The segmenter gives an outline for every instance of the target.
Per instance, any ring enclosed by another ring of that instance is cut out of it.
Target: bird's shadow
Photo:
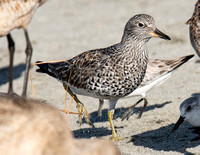
[[[98,115],[98,111],[97,111],[90,113],[91,118],[91,122],[93,123],[100,122],[104,122],[108,121],[108,109],[103,109],[102,111],[102,115],[99,119]],[[125,108],[124,107],[120,108],[116,108],[115,110],[114,119],[121,118],[122,118],[122,117],[128,109],[129,108]],[[161,104],[156,104],[147,106],[144,112],[156,109],[157,108],[161,108],[165,106],[166,105],[171,103],[171,101],[166,101],[168,102],[165,102]],[[135,114],[138,115],[142,109],[143,104],[141,107],[135,107],[131,115]],[[85,119],[83,119],[84,124],[85,123]]]
[[[193,142],[190,141],[195,137],[196,137],[194,133],[193,132],[187,129],[191,126],[186,122],[184,122],[181,127],[178,128],[176,132],[172,133],[172,129],[174,125],[175,124],[171,124],[167,126],[161,127],[159,129],[151,130],[144,132],[143,133],[131,136],[131,140],[127,143],[133,143],[133,145],[146,147],[154,150],[161,151],[173,151],[186,154],[191,154],[191,153],[186,151],[187,148],[193,148],[199,145],[200,143],[199,141]]]
[[[9,79],[9,66],[5,66],[7,67],[0,68],[0,86],[5,84],[8,83]],[[13,67],[13,80],[14,80],[22,76],[22,72],[25,70],[26,66],[25,64],[19,64]]]
[[[75,130],[72,132],[75,139],[76,138],[85,138],[100,137],[107,136],[112,134],[112,131],[106,128],[102,127],[98,128],[87,128]]]

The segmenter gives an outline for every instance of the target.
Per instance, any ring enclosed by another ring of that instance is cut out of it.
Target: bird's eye
[[[137,24],[140,26],[138,27],[143,27],[145,25],[142,23]]]
[[[186,110],[187,112],[191,110],[191,106],[188,106]]]

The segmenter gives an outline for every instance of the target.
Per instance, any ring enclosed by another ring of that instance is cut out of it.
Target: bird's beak
[[[170,40],[171,40],[171,38],[156,28],[155,31],[152,32],[153,37],[159,37],[163,39]]]
[[[186,117],[180,116],[178,120],[174,126],[172,130],[172,132],[175,132],[182,123],[184,122],[185,118]]]

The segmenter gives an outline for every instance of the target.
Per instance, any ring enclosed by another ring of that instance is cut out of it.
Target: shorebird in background
[[[194,133],[198,134],[198,137],[195,138],[191,141],[200,140],[200,95],[195,95],[183,101],[179,108],[180,110],[180,116],[178,120],[174,126],[172,131],[175,132],[181,124],[185,121],[186,121],[192,125],[194,130]]]
[[[109,120],[112,131],[112,140],[120,140],[115,131],[114,126],[112,121],[116,103],[121,98],[126,96],[135,90],[139,86],[142,81],[144,77],[147,65],[148,57],[148,53],[146,44],[150,38],[154,37],[158,37],[169,40],[171,38],[160,31],[156,28],[154,18],[146,14],[138,14],[131,18],[127,23],[125,27],[121,42],[106,48],[91,50],[87,51],[76,56],[66,62],[38,64],[39,69],[37,69],[37,72],[45,73],[57,79],[63,83],[64,87],[69,86],[67,91],[76,98],[75,94],[77,94],[94,97],[99,99],[108,100],[109,104],[108,120]],[[78,99],[77,101],[77,107],[84,106]],[[89,115],[86,119],[89,119]]]
[[[30,68],[30,64],[32,55],[32,48],[27,29],[27,27],[31,20],[36,9],[43,4],[46,0],[0,0],[0,37],[5,36],[7,36],[9,52],[10,52],[10,56],[9,75],[9,82],[8,95],[13,95],[15,94],[13,90],[13,60],[15,49],[15,45],[10,33],[13,29],[17,28],[21,28],[24,29],[24,32],[27,46],[25,51],[26,55],[26,68],[24,78],[23,88],[22,95],[24,97],[26,97],[27,86],[28,80],[28,76]]]
[[[171,59],[149,59],[148,62],[145,76],[142,82],[139,87],[130,94],[123,98],[128,98],[136,96],[140,96],[143,97],[139,100],[133,105],[129,107],[127,112],[122,116],[122,120],[124,120],[126,118],[128,120],[132,113],[135,106],[144,100],[144,105],[141,112],[139,113],[138,118],[141,118],[142,114],[144,111],[148,103],[146,96],[147,92],[151,90],[153,88],[158,86],[163,83],[170,78],[173,71],[192,58],[195,55],[189,55],[185,56]],[[104,101],[100,99],[99,101],[98,116],[99,117],[101,117],[102,113],[102,108]]]
[[[198,0],[195,5],[195,7],[192,17],[185,23],[189,25],[189,29],[190,39],[192,46],[196,52],[199,57],[200,57],[200,0]],[[198,60],[197,62],[199,62]]]
[[[62,114],[58,110],[58,109],[46,103],[42,102],[38,100],[29,99],[25,99],[17,96],[9,96],[4,97],[0,96],[0,132],[1,130],[0,139],[0,151],[5,155],[121,155],[120,150],[109,140],[104,138],[100,138],[84,139],[74,138],[75,135],[72,132],[69,127],[67,118]]]

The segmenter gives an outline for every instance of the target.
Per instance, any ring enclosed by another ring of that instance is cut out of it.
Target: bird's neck
[[[122,47],[124,55],[127,55],[129,58],[134,60],[135,59],[144,59],[142,60],[147,61],[148,57],[147,47],[147,43],[148,39],[144,40],[144,39],[133,38],[127,37],[123,37],[123,38],[120,43],[121,48]]]

